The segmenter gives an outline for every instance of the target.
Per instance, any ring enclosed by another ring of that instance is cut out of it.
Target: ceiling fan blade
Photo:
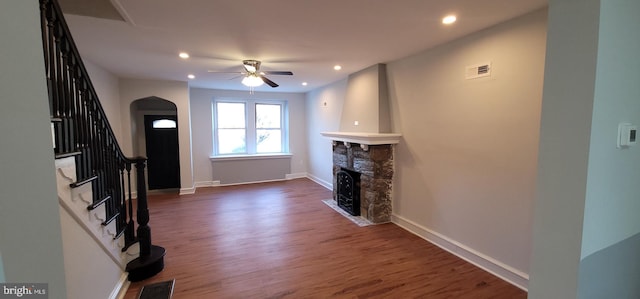
[[[265,83],[273,88],[278,87],[279,85],[265,77],[261,75],[260,76],[260,77]]]
[[[206,72],[211,73],[220,73],[237,74],[244,74],[244,72],[238,72],[222,71],[215,71],[209,70]]]
[[[260,72],[269,75],[292,75],[294,74],[290,71],[264,71]]]

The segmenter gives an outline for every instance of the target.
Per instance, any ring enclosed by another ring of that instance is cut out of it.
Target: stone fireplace
[[[399,143],[401,134],[391,133],[392,129],[386,73],[386,64],[377,64],[349,75],[347,87],[344,99],[338,132],[322,132],[321,134],[333,141],[333,178],[334,200],[338,201],[338,173],[344,170],[358,172],[360,183],[359,187],[360,217],[374,223],[390,222],[392,211],[392,186],[394,171],[394,145]]]
[[[326,132],[322,135],[333,139],[333,172],[334,200],[338,200],[338,173],[344,170],[352,171],[359,174],[359,186],[360,216],[374,223],[380,223],[391,222],[392,204],[391,200],[393,176],[393,145],[398,143],[400,134],[386,133],[338,133]]]

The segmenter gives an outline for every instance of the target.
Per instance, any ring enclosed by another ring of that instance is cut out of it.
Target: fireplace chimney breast
[[[339,130],[343,132],[382,133],[387,133],[391,132],[391,122],[389,108],[388,92],[386,70],[386,64],[377,64],[349,75],[346,93]]]

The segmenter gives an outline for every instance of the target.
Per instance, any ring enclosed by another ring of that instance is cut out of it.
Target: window
[[[282,123],[281,118],[281,105],[273,104],[255,104],[256,118],[256,153],[271,153],[282,152],[282,132],[281,127]]]
[[[161,119],[157,120],[154,120],[152,123],[152,128],[157,129],[168,129],[177,128],[176,122],[175,120],[167,119]]]
[[[218,145],[217,150],[218,154],[232,154],[247,153],[246,142],[246,132],[245,103],[234,103],[216,102],[216,112]]]
[[[213,105],[214,147],[214,155],[242,155],[284,153],[288,152],[286,122],[286,106],[284,102],[276,101],[232,100],[215,100]]]

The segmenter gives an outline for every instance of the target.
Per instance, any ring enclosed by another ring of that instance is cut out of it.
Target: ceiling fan
[[[227,72],[207,71],[213,73],[238,73],[243,75],[242,83],[247,86],[252,87],[256,87],[261,85],[265,83],[273,88],[280,86],[264,76],[267,75],[293,75],[292,71],[260,71],[261,62],[257,60],[243,60],[244,72]]]

